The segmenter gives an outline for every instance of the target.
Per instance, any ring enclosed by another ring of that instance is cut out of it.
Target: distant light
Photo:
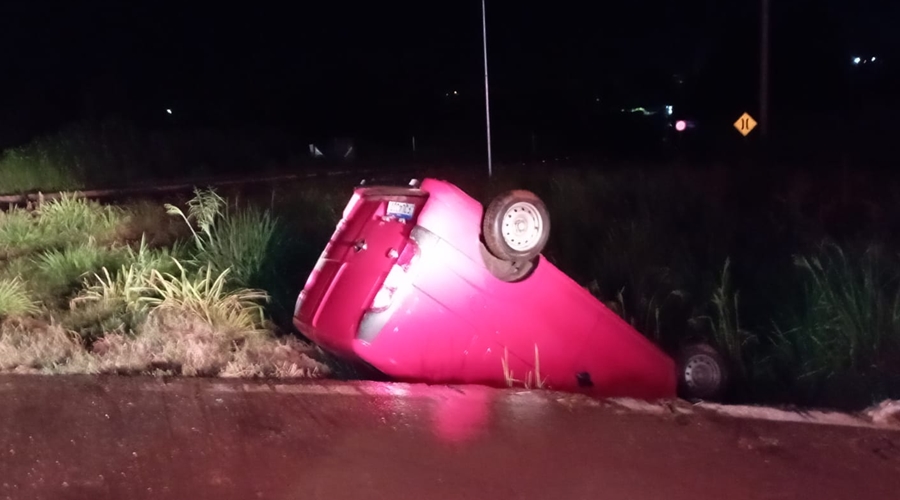
[[[671,105],[667,105],[666,108],[667,115],[671,116],[673,113],[673,106]]]
[[[454,90],[453,93],[454,95],[458,95],[458,91]]]
[[[684,131],[686,129],[687,125],[685,121],[683,120],[678,120],[675,125],[676,130],[680,132]]]
[[[173,113],[172,109],[168,108],[167,107],[166,112],[167,114],[172,115]]]
[[[871,57],[871,62],[875,62],[876,61],[876,57],[872,56],[874,57]]]
[[[859,57],[854,57],[853,60],[853,64],[860,64],[861,60],[861,58]]]

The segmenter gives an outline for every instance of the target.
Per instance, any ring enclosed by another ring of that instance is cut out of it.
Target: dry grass
[[[504,347],[504,355],[501,359],[501,364],[506,385],[511,388],[520,383],[526,389],[543,389],[547,387],[547,379],[541,376],[540,361],[540,356],[538,347],[535,343],[534,350],[534,370],[528,370],[524,380],[519,380],[514,377],[514,372],[511,368],[508,356],[508,349]]]
[[[36,320],[8,320],[0,324],[0,371],[7,372],[58,374],[135,374],[193,376],[305,378],[327,376],[329,368],[311,357],[312,351],[309,346],[293,339],[280,340],[270,336],[233,337],[218,330],[194,314],[167,310],[151,315],[136,334],[128,334],[121,331],[108,333],[94,343],[90,350],[86,349],[76,334],[61,327]]]
[[[327,368],[308,356],[308,347],[295,341],[281,341],[269,336],[234,337],[232,332],[221,331],[193,313],[159,310],[150,316],[137,335],[118,333],[109,334],[94,344],[91,356],[84,361],[88,364],[77,371],[93,373],[161,373],[186,376],[240,376],[312,377],[327,373]]]
[[[0,371],[55,373],[62,366],[81,356],[84,351],[76,336],[56,325],[49,325],[36,320],[12,319],[0,323]]]

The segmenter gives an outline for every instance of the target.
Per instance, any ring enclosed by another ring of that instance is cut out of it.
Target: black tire
[[[482,244],[480,247],[482,259],[485,266],[492,275],[501,281],[513,283],[523,280],[529,276],[535,268],[537,259],[533,259],[529,261],[514,262],[501,259],[495,256]]]
[[[513,190],[496,197],[487,208],[482,221],[485,244],[492,254],[501,259],[512,262],[524,262],[533,260],[542,252],[548,240],[550,232],[550,217],[549,212],[542,200],[532,192],[523,190]]]
[[[717,350],[710,345],[701,343],[686,346],[681,349],[676,359],[679,393],[683,398],[691,400],[719,400],[724,394],[727,388],[729,377],[729,373],[725,360]]]

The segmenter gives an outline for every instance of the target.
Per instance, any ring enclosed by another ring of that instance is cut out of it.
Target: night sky
[[[309,132],[359,134],[394,131],[399,134],[458,121],[461,127],[483,134],[483,73],[480,0],[353,2],[337,1],[279,4],[260,2],[201,4],[154,2],[2,2],[0,40],[0,139],[9,145],[74,120],[116,114],[147,123],[164,120],[167,107],[184,121],[212,126],[259,124]],[[498,126],[547,127],[563,121],[578,122],[594,111],[675,102],[697,112],[756,110],[759,27],[759,1],[711,1],[552,2],[488,0],[488,26],[492,113]],[[895,29],[900,19],[900,1],[772,0],[772,114],[842,107],[854,54],[877,55],[882,85],[892,85],[900,39]]]

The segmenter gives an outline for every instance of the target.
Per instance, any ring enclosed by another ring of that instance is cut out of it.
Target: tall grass
[[[747,382],[753,377],[754,361],[759,359],[754,350],[758,346],[759,340],[755,334],[744,329],[740,317],[740,292],[733,287],[731,272],[731,261],[729,257],[724,264],[718,285],[714,291],[707,308],[710,313],[693,318],[707,324],[713,344],[716,346],[728,363],[731,371],[740,382]]]
[[[777,330],[777,339],[782,362],[792,367],[799,378],[818,380],[843,376],[866,376],[889,373],[900,374],[900,305],[900,268],[896,256],[885,254],[884,250],[873,245],[861,252],[849,254],[836,244],[826,243],[813,255],[796,257],[796,265],[804,275],[806,287],[801,308],[795,314],[792,327]]]
[[[195,196],[189,201],[187,215],[181,208],[171,205],[165,205],[170,214],[181,217],[191,230],[196,247],[195,264],[199,266],[208,265],[217,273],[229,272],[231,280],[237,285],[247,287],[252,286],[258,282],[260,273],[269,254],[270,244],[277,228],[276,220],[266,211],[262,211],[252,207],[230,211],[224,199],[213,190],[195,190]]]
[[[648,176],[633,172],[606,173],[567,171],[553,176],[550,183],[533,180],[530,186],[548,203],[554,223],[550,243],[545,254],[564,271],[580,282],[637,330],[666,348],[674,349],[690,329],[688,320],[708,299],[714,284],[714,273],[709,270],[709,262],[721,261],[728,241],[717,212],[710,210],[702,192],[691,182],[669,175]],[[718,232],[722,235],[719,239],[711,241],[705,235]]]
[[[267,211],[263,211],[253,208],[246,208],[233,213],[224,215],[200,255],[204,260],[214,266],[218,272],[224,272],[226,268],[231,270],[230,278],[239,286],[250,286],[259,283],[260,274],[266,261],[270,256],[270,247],[276,228],[276,222]]]

